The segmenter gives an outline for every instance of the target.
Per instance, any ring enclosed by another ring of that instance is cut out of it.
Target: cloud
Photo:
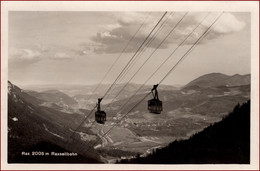
[[[244,28],[245,28],[246,24],[245,22],[241,21],[238,20],[235,16],[230,13],[224,13],[222,17],[219,21],[214,29],[214,31],[218,32],[219,33],[224,33],[224,34],[240,31]]]
[[[125,52],[135,52],[138,46],[146,37],[149,33],[152,28],[156,23],[159,19],[162,13],[157,12],[151,13],[147,19],[147,13],[141,12],[136,12],[126,13],[128,12],[115,15],[118,18],[115,24],[104,25],[102,31],[98,31],[96,35],[91,38],[91,39],[97,46],[92,50],[96,53],[120,53],[125,46],[131,38],[134,33],[143,22],[146,17],[146,21],[141,29],[136,36],[128,46]],[[183,40],[185,36],[191,32],[206,15],[208,13],[202,13],[194,12],[188,14],[182,21],[174,31],[172,35],[168,38],[160,48],[163,49],[169,47],[169,45],[175,43],[179,43]],[[204,42],[204,44],[207,40],[216,39],[223,35],[232,34],[230,33],[241,31],[246,25],[244,21],[238,20],[234,14],[230,13],[224,13],[224,14]],[[164,18],[168,18],[168,20],[163,28],[162,32],[156,37],[153,42],[149,47],[154,49],[159,43],[181,18],[184,14],[183,12],[181,13],[178,12],[171,15],[167,14],[168,15]],[[213,21],[217,17],[219,13],[214,13],[209,15],[203,23],[202,27],[187,40],[187,44],[193,43],[202,33]]]
[[[10,48],[9,51],[9,61],[13,63],[21,63],[24,65],[29,64],[33,64],[40,61],[45,59],[54,60],[73,60],[76,56],[80,55],[78,54],[72,50],[59,47],[47,48],[47,47],[43,49],[37,48],[37,50],[34,50],[26,48],[22,49],[24,48],[18,49],[20,48]],[[82,51],[82,53],[87,53],[86,51]]]
[[[37,61],[41,60],[42,55],[39,51],[35,50],[28,49],[24,49],[10,48],[9,51],[9,58],[11,62],[19,62],[32,63],[39,62]]]
[[[204,38],[203,43],[207,42],[209,40],[218,39],[216,38],[230,34],[241,31],[242,30],[246,27],[246,23],[237,19],[235,15],[231,13],[226,13],[228,12],[224,13],[223,14],[219,19],[212,27],[212,29],[206,37]],[[213,22],[220,14],[221,13],[214,13],[208,16],[207,19],[208,20],[203,21],[202,26],[203,24],[203,30],[202,28],[199,35],[195,36],[194,35],[194,39],[198,38]],[[201,18],[200,19],[198,14],[194,16],[196,22],[200,22]],[[191,43],[195,41],[190,41],[187,43]]]
[[[72,57],[67,54],[63,52],[59,52],[55,53],[53,57],[50,59],[59,60],[69,60],[74,59]]]
[[[148,31],[151,27],[152,23],[154,23],[154,17],[149,16],[147,19],[148,13],[136,13],[130,12],[132,13],[122,13],[122,15],[117,15],[119,14],[115,15],[119,17],[114,25],[103,25],[104,31],[100,31],[94,36],[93,36],[91,40],[97,45],[95,46],[93,51],[96,53],[116,53],[121,52],[136,31],[144,21],[146,17],[146,24],[145,22],[142,28],[135,37],[133,41],[129,44],[127,50],[126,48],[126,52],[133,52],[137,47],[145,38]]]
[[[72,53],[76,54],[74,55],[77,56],[88,56],[92,54],[93,54],[94,49],[100,46],[96,43],[90,42],[82,42],[78,44],[79,45],[72,48],[71,49]]]

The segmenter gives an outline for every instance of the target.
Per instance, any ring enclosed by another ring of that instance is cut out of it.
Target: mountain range
[[[145,94],[151,90],[151,85],[144,86],[137,95],[132,98],[130,98],[141,85],[137,84],[129,84],[123,93],[117,96],[124,84],[116,85],[114,91],[109,95],[109,99],[100,106],[107,112],[107,121],[102,129],[98,124],[94,124],[90,130],[87,126],[93,121],[94,115],[90,110],[96,102],[96,100],[106,89],[110,85],[101,85],[102,89],[95,94],[91,93],[94,87],[75,86],[74,90],[72,85],[60,87],[51,86],[49,89],[43,88],[32,88],[32,90],[23,90],[8,81],[8,140],[9,148],[8,153],[10,162],[23,162],[20,153],[24,149],[31,149],[34,147],[42,147],[42,144],[49,143],[51,147],[58,146],[57,148],[72,152],[76,152],[85,157],[84,162],[107,162],[107,158],[114,156],[119,157],[130,155],[137,152],[144,153],[149,149],[159,145],[164,146],[175,140],[188,138],[193,134],[202,130],[211,124],[219,121],[228,114],[237,103],[242,103],[250,99],[250,75],[239,75],[229,76],[218,73],[212,73],[200,77],[194,80],[182,87],[176,87],[169,85],[160,85],[158,89],[159,97],[163,102],[163,112],[159,115],[150,114],[147,110],[147,100],[153,98],[149,96],[136,107],[125,118],[124,116]],[[98,150],[93,150],[90,144],[97,140],[103,144]],[[117,126],[107,136],[103,137],[105,131],[110,129],[113,125]],[[91,154],[81,149],[87,149],[88,145],[93,151]],[[136,148],[132,148],[133,143],[137,143]],[[84,125],[78,128],[84,119]],[[27,161],[35,161],[29,157]],[[161,139],[161,141],[154,141],[154,139]],[[70,139],[73,134],[73,140]],[[134,141],[131,145],[128,143]],[[85,117],[91,114],[88,118]]]

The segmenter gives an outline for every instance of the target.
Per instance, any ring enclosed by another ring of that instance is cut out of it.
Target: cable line
[[[120,54],[110,67],[109,69],[104,76],[97,86],[95,88],[93,91],[93,94],[90,94],[92,95],[88,98],[91,99],[93,95],[100,86],[107,76],[117,62],[123,54],[129,45],[131,41],[132,41],[143,26],[146,21],[150,15],[151,13],[150,11],[149,13],[144,20],[140,26],[128,42],[124,48],[121,52]],[[92,108],[92,110],[85,118],[82,122],[81,122],[79,127],[83,126],[82,125],[85,121],[86,120],[89,118],[96,107],[96,105],[93,110]],[[77,128],[75,131],[76,131],[79,129]]]
[[[155,37],[162,27],[166,22],[169,18],[171,14],[168,16],[168,17],[160,26],[155,32],[154,35],[150,38],[151,39],[147,41],[143,47],[142,51],[146,46],[149,46],[151,42],[152,39],[153,41]],[[92,127],[95,122],[95,120],[94,120],[89,127],[88,131],[91,127]],[[134,60],[138,58],[137,57],[141,54],[139,53]],[[129,66],[132,64],[130,63],[128,66]],[[122,77],[118,79],[120,79],[124,76],[120,76]],[[114,87],[114,89],[112,91],[116,89]],[[110,94],[112,93],[108,94],[108,97]],[[104,110],[108,107],[106,105],[106,108]],[[141,45],[140,47],[142,47]]]
[[[160,19],[153,28],[145,39],[135,53],[124,68],[120,73],[118,76],[106,92],[102,98],[104,99],[107,94],[116,82],[118,79],[123,73],[126,68],[134,58],[143,45],[147,40],[159,24],[167,13],[167,10],[162,16]]]
[[[173,51],[164,61],[164,62],[160,64],[160,66],[152,73],[154,74],[151,74],[149,78],[146,80],[144,84],[146,84],[155,74],[162,66],[166,63],[179,48],[180,47],[184,44],[187,39],[195,32],[195,29],[196,31],[198,27],[201,26],[204,21],[210,14],[208,13],[201,21],[189,34],[174,50]]]
[[[68,138],[72,138],[76,131],[78,131],[78,130],[84,123],[90,115],[91,113],[92,115],[92,113],[95,109],[97,106],[95,106],[90,112],[88,116],[87,117],[86,116],[84,120],[83,118],[83,120],[75,130],[73,130],[73,132],[71,136]]]
[[[124,68],[120,73],[113,83],[106,92],[102,98],[103,100],[107,94],[116,82],[120,76],[124,71],[125,69],[133,59],[137,53],[141,48],[143,45],[147,40],[159,24],[165,16],[167,13],[167,11],[165,12],[164,13],[156,24],[145,39],[142,43],[140,47],[137,50],[130,60]],[[76,129],[77,131],[80,128],[87,119],[92,113],[97,106],[95,106],[91,111],[88,116],[84,119]],[[72,136],[74,133],[73,131],[73,133]]]
[[[151,77],[147,77],[149,78],[143,83],[132,97],[134,97],[144,86],[155,74],[165,63],[165,61],[166,63],[168,59],[169,60],[172,55],[176,52],[179,47],[183,45],[183,44],[194,32],[203,22],[208,16],[210,14],[207,14],[203,19],[190,33],[183,41],[179,44],[169,56],[165,59],[163,63],[161,63],[159,67],[153,72],[154,73],[149,76]],[[131,101],[132,98],[130,98],[123,106],[123,107],[127,105],[126,104],[130,101]]]
[[[168,77],[168,76],[176,67],[186,56],[190,53],[193,49],[204,37],[204,36],[211,28],[219,19],[223,14],[225,12],[222,12],[209,27],[205,31],[189,49],[178,61],[172,68],[172,69],[168,71],[168,72],[159,83],[160,85],[161,83],[162,82]]]
[[[194,43],[181,58],[172,68],[162,79],[159,83],[160,84],[176,67],[180,62],[182,60],[188,55],[201,40],[208,34],[211,30],[210,30],[215,23],[217,22],[224,12],[222,12],[215,20],[204,32]],[[152,93],[153,92],[150,92],[148,93],[136,104],[118,121],[120,121],[128,115],[126,114],[128,114],[143,101],[146,97]],[[110,132],[119,122],[118,122],[110,128],[105,134],[103,134],[102,138]],[[101,139],[99,139],[95,141],[88,149],[92,146],[93,146]]]
[[[118,96],[130,82],[137,74],[142,68],[146,63],[153,55],[160,47],[171,34],[175,29],[178,26],[188,13],[187,11],[182,17],[175,25],[171,30],[165,37],[158,45],[154,50],[148,57],[144,62],[138,69],[130,79],[123,87],[116,96],[110,104],[114,101],[117,96],[118,98]]]
[[[172,14],[174,14],[172,11],[169,16],[168,16],[166,20],[163,21],[163,22],[153,35],[150,39],[151,40],[148,40],[141,50],[137,55],[136,57],[126,69],[126,72],[119,78],[118,82],[119,82],[125,77],[135,64],[140,58],[137,57],[143,56],[142,55],[147,47],[149,47],[152,42],[161,31],[166,24]],[[115,91],[116,87],[114,87],[112,91],[108,94],[107,99],[111,93],[112,94]],[[109,104],[113,102],[114,100],[118,95],[109,103]],[[106,106],[104,110],[108,107]]]
[[[136,107],[147,97],[149,97],[147,96],[151,94],[151,92],[150,92],[144,96],[141,100],[128,111],[126,115],[123,116],[120,120],[120,121],[125,117],[127,117],[125,116],[129,113]],[[116,125],[118,123],[120,122],[118,122],[110,128],[107,132],[102,135],[102,138],[108,134]],[[87,152],[90,148],[91,147],[95,146],[96,144],[101,138],[95,141],[95,142],[91,144],[87,150]]]
[[[99,83],[98,86],[92,91],[94,92],[99,88],[101,84],[105,79],[114,66],[123,54],[129,45],[131,41],[132,41],[143,26],[150,15],[151,13],[150,11],[149,13],[144,20],[140,26],[131,38],[127,43],[123,50],[122,50],[120,54],[113,63],[108,70],[102,79]],[[91,97],[90,98],[91,100]]]
[[[143,26],[146,21],[150,15],[151,13],[150,11],[149,13],[144,20],[137,30],[131,38],[127,43],[123,50],[122,50],[120,54],[110,67],[109,69],[103,77],[101,81],[99,83],[95,88],[93,91],[93,92],[89,98],[90,99],[91,99],[94,93],[100,86],[110,72],[120,58],[123,54],[129,45],[131,41],[135,38],[137,34]],[[88,118],[91,114],[91,112],[87,115],[86,119],[88,119]],[[96,108],[95,106],[94,109]]]
[[[172,14],[174,14],[174,12],[171,12],[167,18],[167,19],[163,21],[163,22],[153,35],[150,39],[150,40],[146,42],[146,43],[141,50],[137,55],[137,57],[133,60],[135,61],[132,61],[131,65],[128,66],[127,71],[123,74],[125,75],[122,75],[119,81],[121,81],[124,76],[128,74],[128,73],[132,68],[135,64],[140,58],[136,58],[143,55],[142,54],[145,52],[145,51],[150,45],[154,40],[158,34],[162,31],[163,27],[165,27],[165,26],[169,19]]]

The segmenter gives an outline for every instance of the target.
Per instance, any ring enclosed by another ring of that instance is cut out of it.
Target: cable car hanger
[[[148,101],[148,109],[150,113],[159,114],[160,114],[163,109],[162,106],[162,101],[159,100],[159,98],[157,88],[159,84],[155,84],[157,85],[154,85],[151,91],[153,95],[153,99],[149,100]]]
[[[106,112],[102,111],[100,105],[101,102],[103,98],[98,98],[98,103],[96,104],[97,110],[95,113],[95,121],[100,124],[104,124],[106,120]]]

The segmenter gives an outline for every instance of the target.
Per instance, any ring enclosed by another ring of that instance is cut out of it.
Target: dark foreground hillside
[[[90,152],[83,149],[87,149],[90,142],[84,142],[78,141],[81,137],[77,135],[74,136],[75,140],[70,139],[71,133],[70,128],[74,129],[74,125],[77,125],[81,118],[74,114],[67,115],[64,113],[45,107],[39,106],[40,100],[27,94],[23,90],[9,82],[8,89],[8,163],[101,163],[100,158],[97,152]],[[77,155],[67,155],[74,152]],[[55,155],[55,153],[62,154],[60,155]]]
[[[126,160],[119,161],[122,163],[165,164],[250,164],[250,100],[248,102],[242,105],[238,104],[230,114],[221,121],[210,126],[206,128],[201,132],[197,133],[187,140],[174,141],[164,148],[153,151],[153,153],[145,157],[138,157],[134,159]]]

